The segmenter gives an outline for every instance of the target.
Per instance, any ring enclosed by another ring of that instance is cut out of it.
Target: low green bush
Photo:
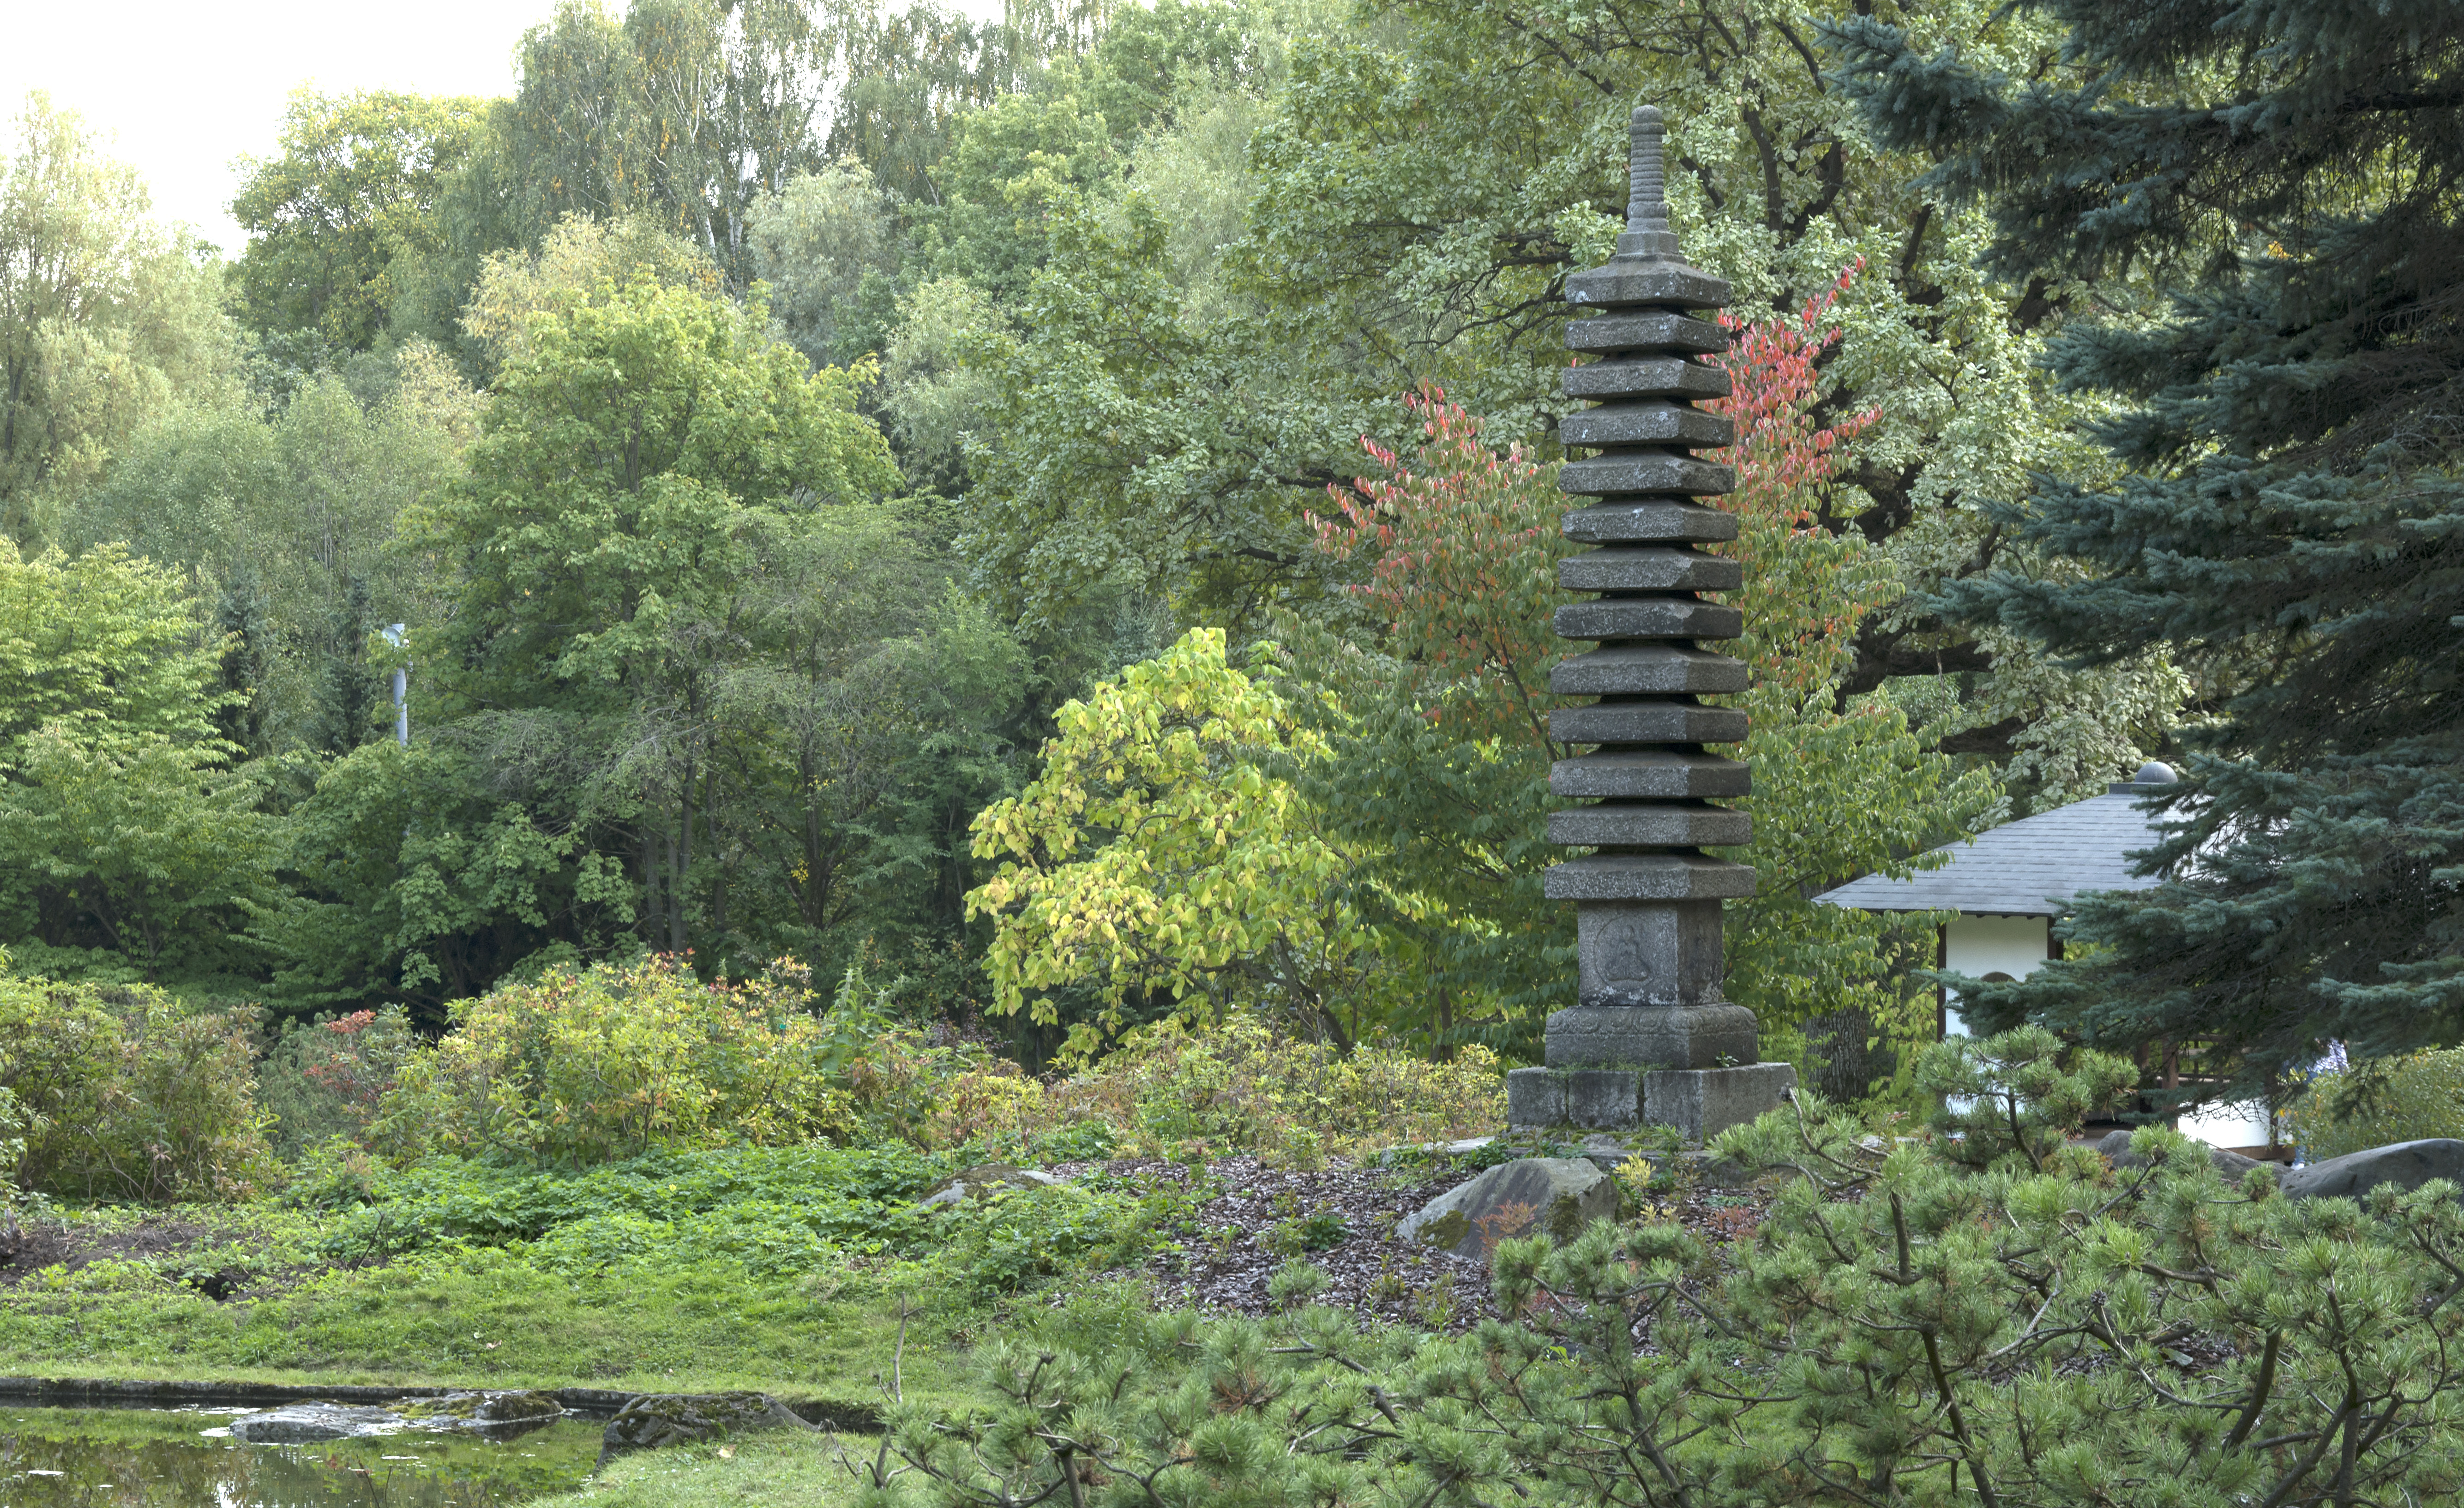
[[[1198,1025],[1177,1017],[1133,1030],[1116,1050],[1064,1082],[1042,1082],[1004,1063],[948,1073],[932,1086],[933,1113],[919,1128],[919,1139],[936,1147],[967,1143],[1036,1150],[1103,1140],[1108,1148],[1146,1157],[1199,1148],[1216,1153],[1253,1153],[1269,1166],[1317,1168],[1329,1155],[1353,1155],[1385,1147],[1455,1139],[1500,1130],[1504,1121],[1504,1085],[1500,1060],[1477,1044],[1460,1048],[1452,1061],[1436,1063],[1382,1042],[1363,1043],[1350,1054],[1293,1035],[1253,1013],[1234,1010],[1221,1024]]]
[[[2294,1139],[2315,1161],[2398,1142],[2430,1138],[2464,1138],[2464,1048],[2416,1054],[2315,1077],[2288,1111]]]
[[[1506,1315],[1456,1339],[1361,1327],[1350,1312],[1302,1308],[1269,1322],[1111,1317],[1087,1335],[1053,1322],[979,1351],[986,1407],[966,1412],[920,1402],[892,1409],[889,1449],[845,1461],[868,1505],[1066,1502],[1089,1508],[1349,1502],[1804,1508],[1894,1503],[2195,1508],[2455,1502],[2464,1489],[2464,1205],[2451,1183],[2349,1200],[2286,1200],[2264,1170],[2229,1184],[2200,1146],[2161,1126],[2133,1136],[2147,1165],[2125,1170],[2063,1139],[2062,1107],[2092,1104],[2130,1067],[2030,1031],[1928,1050],[1919,1071],[1931,1087],[1974,1104],[1906,1140],[1814,1104],[1782,1108],[1717,1139],[1720,1155],[1786,1177],[1758,1233],[1713,1245],[1673,1223],[1596,1224],[1575,1240],[1509,1239],[1494,1255],[1494,1295]]]
[[[159,990],[138,985],[70,984],[0,972],[0,1091],[13,1097],[21,1126],[11,1177],[19,1188],[68,1196],[143,1201],[235,1201],[254,1196],[278,1176],[255,1097],[250,1020],[242,1012],[193,1012]]]
[[[1112,1179],[1015,1192],[953,1208],[918,1209],[916,1198],[964,1162],[957,1153],[929,1153],[896,1144],[845,1148],[817,1145],[666,1152],[578,1171],[543,1171],[439,1156],[399,1171],[341,1155],[303,1169],[287,1198],[294,1204],[336,1213],[318,1248],[327,1262],[353,1267],[475,1247],[501,1247],[540,1270],[567,1275],[679,1271],[711,1263],[735,1264],[756,1279],[841,1274],[853,1264],[918,1263],[919,1283],[957,1302],[1015,1292],[1038,1279],[1137,1258],[1188,1226],[1198,1195],[1176,1186]]]
[[[656,955],[635,964],[600,966],[579,973],[560,971],[451,1006],[452,1031],[404,1063],[369,1128],[374,1144],[403,1162],[432,1153],[508,1156],[531,1163],[590,1164],[632,1157],[659,1148],[716,1146],[737,1141],[774,1146],[849,1127],[854,1113],[847,1094],[831,1082],[836,1043],[800,981],[767,977],[739,984],[705,984],[674,959]]]

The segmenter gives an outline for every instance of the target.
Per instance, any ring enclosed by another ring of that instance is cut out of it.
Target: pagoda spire
[[[1626,1128],[1647,1120],[1700,1138],[1775,1104],[1795,1080],[1789,1064],[1760,1064],[1755,1016],[1723,995],[1722,903],[1754,894],[1754,869],[1704,851],[1747,843],[1749,817],[1719,802],[1750,794],[1748,766],[1709,750],[1745,739],[1747,715],[1700,699],[1748,689],[1747,665],[1708,647],[1743,633],[1742,612],[1703,596],[1742,586],[1740,562],[1701,549],[1737,537],[1736,517],[1698,500],[1734,491],[1734,468],[1697,455],[1733,443],[1732,422],[1697,405],[1730,392],[1726,370],[1705,359],[1727,350],[1727,331],[1700,315],[1728,303],[1728,284],[1685,263],[1666,215],[1661,113],[1647,105],[1632,113],[1628,225],[1609,264],[1569,276],[1566,298],[1597,314],[1568,326],[1569,348],[1597,360],[1567,369],[1564,392],[1595,404],[1563,420],[1559,435],[1569,449],[1595,452],[1563,466],[1560,486],[1577,503],[1562,520],[1565,536],[1595,548],[1559,562],[1560,585],[1596,598],[1556,610],[1559,635],[1594,646],[1562,662],[1551,675],[1553,692],[1595,700],[1551,712],[1551,739],[1592,750],[1552,767],[1551,791],[1580,803],[1551,814],[1550,841],[1588,850],[1548,870],[1545,893],[1577,907],[1577,999],[1547,1020],[1545,1066],[1509,1074],[1509,1119],[1514,1125]]]

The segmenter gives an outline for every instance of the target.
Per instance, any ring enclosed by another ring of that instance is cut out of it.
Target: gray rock
[[[484,1433],[505,1432],[509,1427],[548,1423],[563,1416],[563,1406],[557,1393],[539,1390],[470,1391],[449,1392],[439,1396],[408,1400],[396,1407],[403,1415],[431,1429],[466,1429]]]
[[[627,1452],[707,1441],[747,1432],[775,1428],[816,1429],[769,1395],[750,1390],[693,1395],[642,1395],[631,1398],[605,1429],[598,1465],[603,1466],[613,1456]]]
[[[228,1426],[231,1437],[252,1443],[305,1443],[385,1435],[401,1431],[408,1423],[401,1414],[385,1408],[350,1406],[324,1402],[302,1402],[233,1418]]]
[[[1568,1124],[1567,1076],[1563,1071],[1535,1066],[1511,1069],[1506,1074],[1508,1126],[1518,1128],[1551,1127]]]
[[[1671,904],[1596,903],[1577,908],[1578,1009],[1654,1007],[1698,1014],[1552,1015],[1547,1035],[1550,1067],[1633,1066],[1645,1062],[1702,1067],[1716,1062],[1718,1052],[1734,1050],[1735,1042],[1699,1043],[1692,1038],[1707,1027],[1718,1035],[1739,1019],[1751,1039],[1751,1014],[1720,1000],[1722,933],[1720,902],[1698,901]],[[1713,1054],[1697,1061],[1687,1055],[1700,1047]]]
[[[1002,1164],[988,1164],[968,1168],[938,1182],[917,1201],[917,1208],[937,1208],[957,1206],[974,1198],[987,1198],[1004,1191],[1055,1186],[1063,1181],[1048,1173]]]
[[[1705,1068],[1751,1060],[1758,1045],[1757,1024],[1749,1009],[1715,998],[1700,1003],[1666,1005],[1579,1004],[1551,1013],[1547,1021],[1546,1062],[1551,1069],[1672,1067]],[[1621,985],[1639,992],[1656,981],[1595,977],[1592,982],[1604,995]]]
[[[2145,1160],[2131,1151],[2129,1144],[2132,1133],[2128,1130],[2119,1130],[2108,1134],[2094,1145],[2117,1169],[2126,1169],[2144,1166]],[[2253,1168],[2276,1167],[2220,1147],[2210,1147],[2210,1159],[2216,1171],[2228,1180],[2236,1182]]]
[[[1523,1158],[1491,1169],[1436,1199],[1397,1225],[1397,1236],[1403,1241],[1443,1249],[1463,1257],[1485,1259],[1499,1240],[1544,1232],[1560,1240],[1572,1239],[1596,1219],[1616,1217],[1617,1197],[1614,1182],[1587,1158]]]
[[[2361,1197],[2381,1185],[2393,1184],[2407,1191],[2442,1177],[2464,1185],[2464,1139],[2423,1139],[2371,1148],[2285,1171],[2279,1185],[2287,1197]]]
[[[1629,1129],[1639,1124],[1642,1098],[1640,1074],[1630,1068],[1573,1068],[1560,1071],[1566,1082],[1566,1123],[1572,1126],[1601,1129]]]
[[[1391,1167],[1412,1155],[1455,1157],[1467,1155],[1487,1147],[1496,1138],[1485,1136],[1446,1142],[1434,1142],[1381,1148],[1375,1156],[1379,1167]]]

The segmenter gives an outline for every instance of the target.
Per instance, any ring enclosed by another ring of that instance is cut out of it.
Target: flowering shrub
[[[383,1099],[418,1045],[405,1013],[396,1006],[380,1011],[359,1011],[326,1021],[287,1027],[258,1067],[259,1099],[275,1123],[272,1130],[276,1151],[294,1161],[311,1147],[337,1136],[363,1141]]]

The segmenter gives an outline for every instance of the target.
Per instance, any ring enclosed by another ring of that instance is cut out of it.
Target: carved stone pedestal
[[[1784,1096],[1797,1085],[1794,1066],[1784,1062],[1706,1069],[1661,1070],[1642,1074],[1643,1114],[1646,1123],[1675,1127],[1687,1141],[1701,1143],[1731,1126],[1749,1122],[1784,1103]]]
[[[1590,1068],[1586,1069],[1521,1068],[1507,1073],[1508,1121],[1514,1128],[1626,1131],[1645,1125],[1672,1126],[1689,1142],[1702,1142],[1729,1126],[1750,1121],[1781,1104],[1797,1082],[1794,1068],[1789,1063],[1754,1063],[1741,1066],[1694,1069]]]

